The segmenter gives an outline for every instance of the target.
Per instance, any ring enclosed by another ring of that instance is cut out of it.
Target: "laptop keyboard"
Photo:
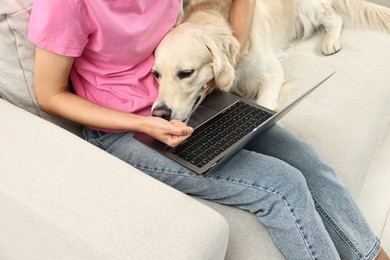
[[[236,142],[253,130],[263,122],[270,118],[272,114],[268,112],[240,101],[238,101],[228,108],[194,130],[194,132],[190,138],[186,140],[186,142],[173,149],[171,152],[184,159],[194,165],[202,167],[219,155]]]

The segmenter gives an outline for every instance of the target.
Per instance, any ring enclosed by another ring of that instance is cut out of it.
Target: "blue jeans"
[[[289,259],[323,259],[327,260],[340,259],[374,259],[380,249],[380,243],[371,230],[346,188],[332,168],[327,165],[313,148],[279,126],[275,125],[253,141],[229,160],[201,175],[195,173],[150,149],[133,138],[133,133],[109,133],[87,129],[85,131],[87,140],[151,176],[183,192],[226,205],[233,205],[256,215],[259,221],[264,224],[281,252]]]

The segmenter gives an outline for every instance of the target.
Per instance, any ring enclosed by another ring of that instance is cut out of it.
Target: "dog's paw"
[[[262,99],[264,100],[257,100],[256,103],[261,106],[265,107],[271,110],[272,110],[276,111],[275,110],[277,107],[277,102],[272,100],[266,100]]]
[[[341,49],[341,45],[340,40],[332,38],[325,38],[322,42],[321,48],[321,52],[325,55],[331,55],[336,53]]]

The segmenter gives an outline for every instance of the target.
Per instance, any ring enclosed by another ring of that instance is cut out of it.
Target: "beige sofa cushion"
[[[347,184],[356,199],[358,197],[364,182],[366,173],[378,140],[384,133],[390,121],[390,69],[389,65],[390,57],[390,36],[370,30],[363,30],[346,24],[342,36],[342,50],[337,54],[330,56],[322,56],[319,50],[322,33],[300,43],[290,49],[288,58],[283,64],[290,78],[285,90],[298,86],[302,89],[306,88],[328,72],[333,70],[337,70],[336,74],[291,112],[283,121],[285,126],[315,146],[323,155],[330,164],[335,167]]]
[[[0,52],[2,55],[2,59],[0,59],[0,96],[34,114],[39,114],[39,110],[37,104],[33,102],[34,96],[32,85],[33,85],[33,64],[34,48],[27,38],[27,27],[31,10],[31,1],[7,1],[5,5],[2,4],[0,16],[0,43]]]
[[[0,177],[0,259],[27,259],[31,260],[54,259],[165,259],[170,260],[195,259],[223,259],[227,245],[228,231],[227,223],[218,213],[185,195],[140,172],[127,164],[64,130],[0,99]]]

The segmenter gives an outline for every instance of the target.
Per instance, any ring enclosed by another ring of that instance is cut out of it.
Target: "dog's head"
[[[211,81],[215,82],[215,85],[222,90],[229,91],[233,83],[235,76],[235,58],[239,50],[239,43],[233,36],[229,26],[207,25],[200,25],[187,22],[179,25],[170,31],[164,38],[155,51],[155,64],[153,68],[153,72],[159,84],[159,95],[153,106],[152,110],[152,115],[162,117],[168,120],[175,119],[183,121],[188,120],[193,111],[196,109],[208,92],[204,86]]]

